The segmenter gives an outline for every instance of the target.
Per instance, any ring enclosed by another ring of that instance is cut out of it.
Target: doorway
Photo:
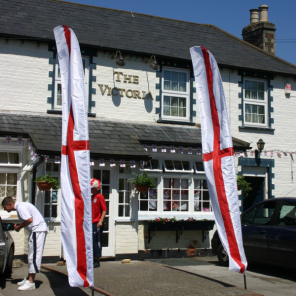
[[[259,203],[265,199],[265,182],[266,178],[264,177],[255,177],[245,176],[244,178],[250,185],[252,189],[252,190],[249,191],[248,197],[243,200],[243,211],[245,211],[249,208]]]

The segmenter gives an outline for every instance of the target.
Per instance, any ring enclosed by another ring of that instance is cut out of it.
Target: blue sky
[[[203,1],[181,0],[151,0],[147,1],[135,0],[113,0],[109,1],[93,0],[71,0],[71,2],[122,10],[136,12],[163,17],[205,24],[212,24],[242,39],[241,33],[243,28],[250,23],[250,15],[249,10],[253,8],[258,8],[261,4],[265,4],[269,6],[268,16],[268,20],[276,25],[276,55],[281,58],[296,65],[296,0],[287,0],[283,1],[277,0],[267,0],[262,1],[252,0],[245,1],[239,0],[209,0]]]

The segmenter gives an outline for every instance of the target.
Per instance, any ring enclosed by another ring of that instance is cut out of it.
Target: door
[[[296,202],[290,201],[284,201],[278,214],[276,218],[275,225],[272,227],[272,231],[269,235],[268,239],[269,243],[269,252],[271,261],[289,266],[293,266],[295,264],[296,256]]]
[[[253,177],[245,176],[245,180],[252,185],[249,186],[253,189],[249,191],[248,197],[243,200],[243,210],[245,211],[249,208],[259,203],[265,199],[265,178],[263,177]]]
[[[257,260],[269,260],[268,243],[268,237],[272,231],[271,225],[273,214],[279,201],[273,200],[272,201],[268,201],[261,204],[256,207],[243,215],[242,220],[242,224],[243,242],[247,258],[253,258]]]
[[[103,238],[102,245],[102,257],[114,256],[114,220],[113,203],[111,185],[111,173],[110,169],[99,169],[93,168],[93,178],[99,179],[101,182],[101,194],[104,196],[107,208],[107,213],[104,220]]]

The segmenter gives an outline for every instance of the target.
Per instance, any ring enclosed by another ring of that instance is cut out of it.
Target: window
[[[127,165],[124,167],[120,167],[119,165],[119,174],[131,174],[132,172],[131,173],[131,169],[130,165],[125,164]]]
[[[200,173],[204,174],[205,173],[204,170],[203,162],[201,160],[200,162],[196,162],[194,163],[195,167],[195,173]]]
[[[158,159],[153,159],[149,160],[143,163],[143,167],[142,165],[141,169],[147,171],[151,171],[162,172],[162,169],[160,163]]]
[[[58,109],[62,109],[62,88],[61,79],[60,68],[58,62],[58,58],[57,61],[55,75],[55,83],[54,92],[55,90],[54,108],[60,110]],[[86,98],[88,98],[88,91],[89,71],[89,59],[86,57],[82,57],[83,66],[84,70],[85,82],[85,86]]]
[[[130,217],[131,215],[130,205],[131,193],[131,184],[127,182],[127,179],[125,178],[120,178],[119,181],[119,192],[118,211],[118,217]]]
[[[184,121],[185,120],[189,120],[189,91],[190,93],[189,84],[189,72],[180,70],[170,69],[164,69],[163,72],[162,97],[162,115],[163,119],[176,120]]]
[[[12,196],[15,200],[17,196],[17,173],[0,173],[0,198],[3,198],[7,196]]]
[[[53,218],[57,218],[58,212],[58,190],[53,189],[49,191],[45,191],[44,208],[44,217],[52,219]]]
[[[189,180],[187,179],[169,178],[164,178],[163,181],[164,185],[163,186],[163,201],[164,199],[163,206],[163,210],[166,211],[188,211],[188,204],[189,196],[188,192],[189,186]]]
[[[277,204],[277,202],[275,201],[273,202],[268,202],[264,203],[259,206],[253,221],[254,226],[255,225],[269,225],[271,220],[271,218]]]
[[[20,164],[19,157],[19,153],[4,152],[0,152],[0,164],[5,164],[3,165],[12,164]]]
[[[296,203],[294,202],[284,202],[280,211],[278,219],[276,225],[283,226],[296,226]]]
[[[188,173],[192,173],[193,171],[190,161],[171,160],[170,160],[164,160],[164,166],[165,172],[177,172]]]
[[[194,211],[208,212],[212,212],[212,208],[211,205],[210,200],[207,183],[206,180],[204,180],[194,179]]]
[[[144,193],[140,193],[139,206],[139,211],[157,211],[157,198],[158,200],[157,187],[158,181],[156,177],[155,180],[155,188],[151,189],[149,189],[149,191]]]
[[[246,125],[262,125],[266,126],[268,121],[267,114],[267,102],[266,85],[265,81],[254,80],[250,80],[246,79],[244,83],[244,121]]]

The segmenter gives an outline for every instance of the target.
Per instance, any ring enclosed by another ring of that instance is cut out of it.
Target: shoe
[[[93,267],[95,268],[100,267],[100,262],[96,261],[94,261],[94,263]]]
[[[21,286],[27,282],[30,282],[26,279],[28,278],[23,278],[25,279],[17,283],[18,286]]]
[[[20,291],[31,290],[35,289],[35,283],[33,283],[33,284],[28,281],[17,289]]]

